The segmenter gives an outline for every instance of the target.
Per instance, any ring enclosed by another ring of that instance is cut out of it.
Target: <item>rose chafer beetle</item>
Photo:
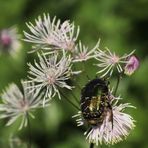
[[[97,78],[90,81],[82,88],[81,93],[81,108],[82,114],[84,118],[90,125],[95,126],[96,126],[102,123],[105,115],[109,110],[111,114],[112,127],[113,127],[113,117],[112,108],[110,102],[110,95],[108,87],[108,81],[98,78]]]

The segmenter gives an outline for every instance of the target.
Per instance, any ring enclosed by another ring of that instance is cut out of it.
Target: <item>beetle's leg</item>
[[[112,128],[113,130],[113,110],[111,108],[111,116]]]
[[[113,128],[113,114],[112,105],[111,107],[110,103],[108,103],[108,106],[110,110],[111,116],[112,130]]]

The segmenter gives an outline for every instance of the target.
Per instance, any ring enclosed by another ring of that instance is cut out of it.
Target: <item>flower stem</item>
[[[86,72],[86,67],[85,69],[86,65],[85,67],[85,61],[83,61],[82,63],[83,65],[83,69],[82,67],[83,71],[83,72],[87,79],[90,80],[90,78]]]
[[[119,86],[119,85],[121,78],[121,74],[119,74],[117,78],[117,81],[114,93],[114,95],[115,97]]]
[[[27,113],[26,117],[27,115],[28,128],[28,135],[29,139],[28,143],[27,148],[31,148],[31,127],[29,118],[29,114]]]
[[[75,81],[74,83],[78,86],[79,90],[81,90],[82,89],[80,85]]]
[[[80,102],[73,92],[71,90],[71,94],[77,103],[80,104]]]
[[[59,90],[59,91],[65,100],[78,110],[80,110],[79,107],[78,107],[70,100],[69,100],[63,92]]]
[[[90,148],[94,148],[94,143],[90,143]]]

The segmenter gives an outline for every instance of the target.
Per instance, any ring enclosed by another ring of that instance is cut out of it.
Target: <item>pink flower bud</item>
[[[137,70],[139,66],[139,62],[138,58],[134,55],[130,56],[127,60],[127,63],[124,69],[125,71],[124,72],[125,74],[130,76],[131,75],[136,71],[134,70]]]

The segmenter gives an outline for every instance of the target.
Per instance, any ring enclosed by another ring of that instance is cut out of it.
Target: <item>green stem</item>
[[[75,100],[78,104],[79,106],[80,103],[78,99],[72,91],[71,93],[72,95]]]
[[[29,114],[27,112],[27,116],[28,128],[28,135],[29,141],[27,147],[27,148],[31,148],[31,127],[29,118]]]
[[[80,110],[79,107],[76,106],[72,101],[67,98],[63,92],[59,90],[60,94],[62,95],[65,100],[78,110]]]
[[[75,81],[74,83],[78,86],[79,90],[81,90],[82,89],[80,85]]]
[[[85,62],[83,60],[82,62],[83,66],[82,64],[83,68],[82,67],[83,71],[84,73],[85,71]]]
[[[94,143],[90,143],[90,147],[88,148],[94,148]]]
[[[117,81],[114,93],[114,95],[115,97],[119,86],[119,85],[121,78],[121,74],[119,74],[117,78]]]
[[[90,79],[90,78],[86,73],[85,65],[85,61],[81,62],[83,63],[83,72],[85,76],[86,76],[89,81]]]

